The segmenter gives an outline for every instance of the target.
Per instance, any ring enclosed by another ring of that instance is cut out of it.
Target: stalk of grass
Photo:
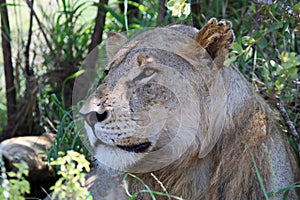
[[[151,189],[148,185],[143,182],[143,180],[138,177],[137,176],[130,173],[126,173],[123,178],[123,182],[124,184],[125,190],[128,196],[130,196],[131,197],[127,200],[133,200],[141,193],[148,193],[150,196],[152,200],[156,200],[155,194],[156,195],[168,197],[168,199],[172,198],[178,200],[183,200],[182,198],[172,195],[168,194],[166,191],[166,189],[162,184],[157,178],[157,177],[153,175],[154,179],[161,185],[164,191],[165,192],[160,192],[151,190]],[[132,194],[130,194],[129,189],[128,183],[127,183],[126,179],[129,175],[130,176],[139,181],[146,189],[147,190],[141,190],[136,192]]]
[[[147,190],[152,199],[154,200],[156,199],[152,191],[149,187],[149,186],[144,183],[143,180],[136,176],[130,173],[126,173],[123,179],[124,184],[126,192],[130,197],[135,196],[137,196],[139,192],[138,191],[136,195],[136,193],[133,195],[132,196],[129,192],[129,189],[126,179],[129,175],[130,176],[134,178],[140,182]]]
[[[274,195],[282,193],[284,193],[283,198],[283,199],[287,199],[289,191],[292,189],[300,188],[299,182],[297,185],[297,183],[293,185],[292,185],[282,188],[279,189],[274,191],[268,192],[267,191],[267,195]]]
[[[259,182],[264,194],[266,200],[270,199],[268,197],[268,195],[262,179],[257,166],[256,162],[254,158],[254,156],[251,150],[250,151],[251,157],[253,162],[256,174],[258,178]]]

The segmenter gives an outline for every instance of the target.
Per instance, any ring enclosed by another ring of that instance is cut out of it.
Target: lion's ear
[[[235,37],[233,32],[231,28],[232,26],[230,21],[224,20],[224,19],[218,22],[215,18],[211,18],[208,22],[195,36],[194,38],[202,47],[206,49],[209,54],[214,61],[218,69],[222,68],[224,66],[224,62],[228,56],[230,50]]]
[[[119,33],[113,32],[109,32],[108,35],[108,37],[106,41],[106,52],[108,60],[111,61],[113,57],[116,53],[128,40],[125,36]]]

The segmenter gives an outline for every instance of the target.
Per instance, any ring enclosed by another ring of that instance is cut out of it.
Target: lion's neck
[[[196,197],[203,198],[208,186],[212,175],[211,170],[213,163],[211,155],[209,155],[203,159],[199,159],[197,152],[192,155],[184,155],[178,160],[166,167],[155,172],[139,174],[134,174],[142,179],[147,186],[152,190],[170,194],[181,197],[184,197],[184,199],[192,199]],[[134,192],[146,189],[144,185],[134,178],[130,180],[130,188],[132,192]],[[143,194],[146,196],[141,196],[141,199],[146,199],[148,198],[147,194]],[[166,199],[162,196],[161,199]],[[157,196],[159,200],[161,197]],[[193,177],[193,180],[190,178]]]
[[[191,150],[188,154],[184,155],[178,160],[166,167],[151,173],[137,174],[151,190],[165,193],[164,189],[170,194],[181,197],[185,199],[218,199],[227,194],[227,199],[232,199],[234,196],[242,199],[246,197],[261,198],[261,190],[253,165],[253,159],[256,160],[258,168],[266,175],[263,179],[264,183],[268,182],[269,166],[260,161],[268,159],[263,149],[265,145],[261,145],[265,140],[266,135],[261,136],[261,129],[256,132],[251,132],[251,138],[246,138],[250,133],[245,130],[240,129],[239,134],[234,134],[231,129],[225,130],[223,135],[214,148],[205,158],[198,158],[199,152]],[[130,182],[130,188],[132,192],[147,189],[139,181],[132,179]],[[224,144],[229,142],[235,145],[235,149],[228,145],[224,147]],[[251,116],[256,119],[257,123],[261,123],[260,118],[256,115]],[[139,199],[149,199],[148,194],[144,194]],[[241,193],[234,193],[226,192],[233,189]],[[156,195],[157,199],[168,199]],[[248,126],[252,126],[252,123],[248,123]],[[256,142],[253,141],[255,138]]]

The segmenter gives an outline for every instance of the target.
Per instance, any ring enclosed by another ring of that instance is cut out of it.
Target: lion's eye
[[[152,79],[156,74],[157,74],[158,70],[151,68],[145,68],[139,75],[132,80],[132,83],[136,84],[137,83],[145,83]]]

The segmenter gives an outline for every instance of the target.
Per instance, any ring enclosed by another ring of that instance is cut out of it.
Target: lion
[[[109,33],[106,45],[106,50],[109,61],[105,69],[107,75],[101,84],[87,99],[80,111],[85,120],[85,126],[90,144],[99,166],[88,175],[87,186],[96,199],[127,199],[136,192],[140,192],[135,199],[169,199],[168,194],[188,200],[210,199],[262,199],[268,195],[271,199],[281,199],[283,195],[274,191],[293,185],[299,178],[299,171],[295,157],[286,138],[281,132],[277,122],[277,115],[255,91],[253,87],[234,66],[225,67],[224,62],[228,56],[234,39],[231,22],[223,19],[218,21],[213,17],[201,30],[185,25],[175,25],[156,28],[141,33],[130,39],[118,33]],[[288,199],[299,199],[295,189],[290,189]],[[153,191],[164,193],[164,195],[147,192],[146,185]],[[123,179],[123,175],[127,173],[125,183]]]

